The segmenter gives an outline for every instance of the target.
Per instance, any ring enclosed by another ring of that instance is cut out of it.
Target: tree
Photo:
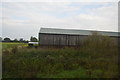
[[[18,40],[16,38],[12,41],[14,42],[18,42]]]
[[[20,42],[24,42],[23,38],[19,38],[21,39],[19,40]]]
[[[37,38],[32,36],[31,35],[30,41],[33,42],[37,42]]]
[[[9,38],[4,38],[4,41],[7,42],[11,42],[11,39]]]

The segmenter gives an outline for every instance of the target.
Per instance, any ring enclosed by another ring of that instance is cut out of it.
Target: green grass
[[[13,42],[15,43],[11,42],[5,42],[1,43],[0,44],[2,44],[2,48],[3,50],[13,48],[19,46],[27,46],[27,43],[21,43]]]
[[[71,48],[67,47],[63,48],[25,48],[26,47],[20,48],[16,48],[14,47],[19,45],[18,43],[10,44],[6,47],[6,44],[5,43],[3,44],[4,48],[2,49],[6,49],[3,53],[3,70],[2,68],[3,74],[3,78],[114,78],[118,77],[118,48],[112,41],[112,39],[107,38],[109,37],[104,37],[100,36],[100,38],[95,36],[96,35],[91,36],[95,38],[89,38],[83,43],[82,47],[76,48]],[[25,46],[27,44],[20,44],[21,46]],[[9,52],[7,49],[11,48],[12,46],[12,48]],[[94,44],[93,42],[94,40]]]
[[[89,76],[85,73],[88,71],[84,70],[86,69],[80,68],[76,70],[66,71],[62,71],[57,74],[51,75],[53,74],[47,74],[49,75],[43,74],[42,75],[40,74],[37,75],[38,78],[42,77],[45,78],[43,77],[54,78],[89,78]]]
[[[0,58],[2,54],[2,43],[0,41]]]
[[[21,78],[19,77],[26,78],[33,78],[31,77],[38,78],[59,78],[91,78],[89,77],[96,78],[113,78],[118,75],[117,70],[116,55],[110,54],[101,58],[101,56],[105,54],[106,53],[101,53],[101,55],[98,55],[90,53],[82,53],[84,52],[79,49],[69,48],[57,49],[51,48],[47,48],[31,49],[26,48],[18,50],[18,52],[14,54],[6,55],[3,54],[3,78]],[[92,58],[90,57],[92,54]],[[83,55],[85,54],[86,56]]]

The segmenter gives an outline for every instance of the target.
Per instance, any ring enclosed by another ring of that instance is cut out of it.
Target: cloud
[[[2,0],[2,2],[83,2],[83,0]],[[120,0],[84,0],[84,2],[118,2]]]
[[[98,30],[113,31],[117,31],[118,26],[117,25],[117,12],[118,14],[117,8],[117,4],[115,3],[87,3],[65,2],[42,2],[38,3],[34,2],[25,3],[27,2],[18,3],[6,2],[2,4],[2,9],[3,17],[2,15],[3,25],[3,37],[9,36],[10,37],[14,39],[14,38],[18,38],[22,37],[25,39],[29,39],[31,35],[32,36],[38,36],[38,34],[40,27],[47,27],[60,28],[81,29]]]

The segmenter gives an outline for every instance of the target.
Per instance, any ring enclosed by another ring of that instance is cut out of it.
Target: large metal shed
[[[113,37],[118,39],[119,35],[118,32],[114,32],[100,31],[83,30],[66,29],[62,29],[48,28],[41,28],[39,34],[39,45],[44,46],[79,46],[83,40],[86,40],[84,39],[88,37],[86,36],[93,34],[91,33],[96,32],[102,35],[105,35]]]

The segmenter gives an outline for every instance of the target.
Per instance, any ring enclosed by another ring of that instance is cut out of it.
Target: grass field
[[[5,49],[9,49],[13,48],[17,46],[27,46],[27,43],[23,43],[11,42],[2,42],[4,43],[0,43],[2,45],[2,49],[5,50]]]
[[[77,48],[71,48],[67,47],[63,48],[28,48],[24,47],[19,49],[14,47],[19,45],[24,46],[26,46],[26,44],[12,43],[3,43],[4,48],[2,49],[6,49],[12,47],[12,50],[3,52],[3,78],[116,78],[118,75],[118,63],[117,65],[118,57],[117,46],[113,46],[114,44],[110,42],[110,40],[107,41],[105,37],[105,40],[99,44],[98,45],[99,40],[98,42],[99,38],[96,42],[92,43],[90,42],[94,40],[89,41],[85,42],[88,44],[84,44],[84,46]],[[15,49],[15,53],[14,51]]]

